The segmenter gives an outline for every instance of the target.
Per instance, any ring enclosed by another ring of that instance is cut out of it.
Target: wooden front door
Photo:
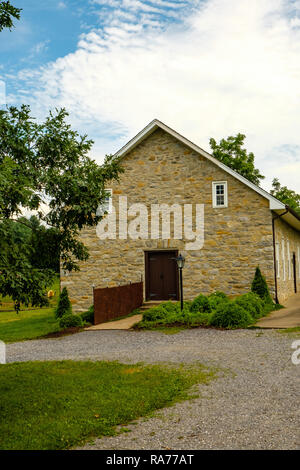
[[[178,300],[178,278],[177,263],[175,259],[177,256],[177,251],[155,251],[153,252],[145,252],[145,264],[146,296],[146,300]]]

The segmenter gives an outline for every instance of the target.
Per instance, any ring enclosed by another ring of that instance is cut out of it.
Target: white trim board
[[[228,192],[227,181],[212,181],[212,200],[213,204],[212,207],[215,208],[227,208],[228,206]],[[224,204],[222,205],[218,205],[217,202],[216,185],[223,185],[224,187]]]
[[[124,156],[150,135],[157,129],[160,128],[200,155],[206,158],[238,180],[255,191],[269,201],[269,208],[272,210],[276,210],[285,209],[285,205],[263,189],[254,184],[218,160],[195,144],[190,141],[157,119],[154,119],[141,131],[118,151],[113,155],[116,157],[120,157]]]

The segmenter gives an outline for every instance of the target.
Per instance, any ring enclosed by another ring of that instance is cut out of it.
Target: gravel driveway
[[[130,363],[142,361],[152,363],[166,362],[187,363],[198,361],[208,366],[214,366],[229,370],[208,384],[199,386],[201,398],[179,403],[172,407],[157,411],[153,417],[146,420],[142,418],[127,426],[132,431],[115,436],[97,439],[94,444],[86,445],[84,449],[267,449],[300,449],[299,431],[300,417],[299,404],[300,366],[293,365],[291,361],[291,345],[295,337],[272,330],[252,330],[218,331],[211,329],[186,330],[174,335],[166,335],[160,332],[106,331],[86,331],[78,334],[56,339],[26,341],[7,345],[7,362],[20,361],[70,359],[88,359],[117,360]]]

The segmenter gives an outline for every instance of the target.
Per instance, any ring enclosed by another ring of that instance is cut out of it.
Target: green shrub
[[[66,287],[64,287],[59,297],[59,300],[57,306],[55,310],[55,314],[56,318],[61,318],[65,315],[66,315],[72,314],[72,307],[68,296],[68,292]]]
[[[143,320],[136,325],[135,328],[153,329],[168,326],[184,326],[190,328],[201,326],[212,326],[226,328],[244,328],[254,323],[255,320],[263,315],[265,304],[259,296],[252,292],[240,296],[232,302],[224,292],[217,291],[207,296],[201,294],[195,298],[193,302],[185,301],[183,310],[181,311],[179,302],[165,302],[155,307],[150,308],[143,313]]]
[[[201,313],[207,312],[211,312],[211,307],[208,298],[202,294],[200,294],[194,299],[190,307],[190,311],[193,312],[203,312]]]
[[[155,307],[153,307],[147,310],[143,313],[143,321],[151,321],[149,322],[160,320],[165,318],[166,314],[165,310],[159,306]]]
[[[94,324],[94,307],[95,306],[91,305],[88,310],[84,312],[79,314],[79,315],[84,323],[89,323]]]
[[[79,315],[67,314],[60,318],[59,326],[62,328],[76,327],[80,327],[83,326],[83,322],[81,317]]]
[[[259,296],[264,302],[273,304],[273,301],[270,295],[268,286],[265,278],[262,274],[259,267],[256,268],[256,269],[254,278],[251,285],[251,291]]]
[[[219,305],[216,310],[212,315],[210,323],[212,326],[230,329],[240,328],[244,328],[248,326],[253,323],[253,319],[251,315],[244,308],[239,305],[234,301],[229,301]]]
[[[144,312],[143,317],[143,321],[154,321],[170,319],[177,316],[180,311],[180,303],[178,302],[163,302],[157,306],[149,309]],[[186,303],[184,303],[186,309]]]
[[[262,299],[256,294],[253,292],[245,294],[244,294],[240,296],[235,299],[235,303],[243,308],[255,319],[257,319],[263,316],[264,312],[264,303]]]
[[[165,302],[144,312],[142,322],[137,324],[137,328],[142,328],[153,329],[158,327],[175,325],[193,327],[203,325],[207,326],[209,323],[211,314],[207,312],[191,312],[190,309],[191,302],[184,302],[184,303],[182,312],[180,306],[180,302]]]
[[[216,310],[216,309],[221,303],[228,302],[229,300],[225,293],[218,291],[216,291],[208,296],[208,300],[210,307],[212,311]]]
[[[195,313],[190,312],[190,313],[181,319],[185,321],[183,321],[183,325],[186,325],[190,327],[207,326],[209,326],[211,321],[212,313],[206,312],[193,312]]]

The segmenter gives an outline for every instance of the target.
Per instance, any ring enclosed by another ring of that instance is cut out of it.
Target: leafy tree
[[[53,278],[53,272],[48,269],[42,271],[32,266],[30,260],[31,249],[29,243],[24,243],[24,234],[13,229],[14,224],[9,220],[5,220],[0,223],[0,294],[11,296],[15,303],[15,309],[17,313],[20,309],[20,304],[23,303],[28,306],[29,302],[34,306],[43,306],[48,304],[48,300],[44,295],[49,284]]]
[[[59,271],[60,257],[59,236],[59,232],[55,229],[41,224],[39,219],[33,214],[29,219],[25,217],[20,217],[15,221],[9,219],[5,222],[10,224],[10,231],[11,243],[17,243],[19,246],[23,244],[24,251],[29,250],[29,261],[34,268],[43,269],[51,269],[58,273]]]
[[[212,155],[217,159],[243,176],[253,183],[259,185],[261,180],[265,178],[264,176],[260,174],[259,170],[254,167],[254,154],[251,152],[247,154],[247,150],[243,148],[245,136],[244,134],[239,133],[235,136],[230,136],[226,139],[222,139],[219,144],[212,137],[209,142],[212,150]]]
[[[20,13],[22,9],[17,8],[12,5],[11,5],[10,1],[0,1],[0,32],[5,28],[9,28],[10,30],[14,27],[13,20],[14,18],[18,20],[20,19]]]
[[[68,315],[72,314],[72,308],[71,303],[69,299],[68,292],[66,287],[64,287],[60,295],[58,303],[56,308],[55,313],[56,318],[60,318],[64,316],[64,315]]]
[[[272,182],[272,188],[270,192],[270,193],[279,200],[293,209],[300,215],[300,195],[295,192],[296,191],[290,190],[285,186],[281,186],[279,180],[275,177]]]
[[[50,269],[58,273],[60,269],[60,255],[59,232],[57,229],[42,225],[36,216],[31,216],[29,220],[25,219],[30,226],[30,236],[29,243],[32,249],[30,260],[33,267],[41,269]],[[24,217],[18,220],[24,223]]]
[[[251,291],[256,294],[265,302],[269,303],[273,303],[265,277],[262,274],[259,267],[256,268],[256,269],[254,278],[251,285]]]
[[[100,166],[88,156],[93,143],[87,136],[80,136],[67,122],[68,114],[64,108],[49,114],[44,123],[38,124],[31,115],[30,106],[22,105],[20,109],[13,107],[0,111],[0,294],[10,295],[18,305],[20,301],[25,304],[41,305],[45,303],[45,291],[54,276],[53,266],[49,270],[49,262],[45,258],[38,260],[38,250],[34,251],[26,244],[11,243],[12,223],[27,226],[32,231],[30,243],[43,245],[43,254],[48,248],[49,256],[59,250],[63,270],[79,270],[78,260],[87,260],[88,250],[78,237],[81,229],[96,226],[101,218],[96,212],[99,205],[104,203],[107,193],[105,189],[107,182],[118,178],[121,169],[119,160],[107,155],[104,164]],[[39,235],[45,231],[39,226],[32,230],[32,223],[20,218],[24,210],[36,212],[37,221],[53,230],[43,234],[43,239],[39,241]]]

